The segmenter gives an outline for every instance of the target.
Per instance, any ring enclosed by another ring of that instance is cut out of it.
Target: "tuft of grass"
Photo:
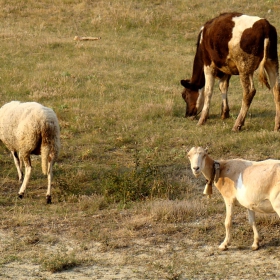
[[[81,265],[84,261],[79,258],[74,252],[70,254],[68,254],[65,252],[56,252],[58,253],[51,254],[48,258],[44,258],[41,262],[42,268],[53,273],[60,272],[76,267]]]
[[[190,221],[198,218],[196,217],[201,217],[205,216],[206,208],[206,204],[201,201],[196,201],[184,200],[180,201],[176,200],[172,201],[168,200],[158,200],[153,202],[151,208],[151,214],[153,219],[157,221],[164,222],[169,222],[174,223]]]

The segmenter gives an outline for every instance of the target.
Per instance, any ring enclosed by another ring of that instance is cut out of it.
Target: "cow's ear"
[[[190,80],[181,80],[181,85],[187,89],[194,91],[198,91],[199,89],[196,85],[190,82]]]
[[[186,88],[189,89],[191,88],[190,80],[181,80],[181,85]]]

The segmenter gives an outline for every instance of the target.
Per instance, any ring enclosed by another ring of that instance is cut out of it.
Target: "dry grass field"
[[[1,0],[0,20],[0,87],[1,105],[12,100],[35,101],[54,109],[60,122],[62,147],[58,162],[54,165],[53,203],[46,206],[45,199],[47,180],[41,173],[40,158],[34,156],[31,180],[23,200],[17,198],[19,185],[12,157],[4,146],[0,144],[0,255],[0,279],[231,279],[280,279],[280,219],[275,216],[257,216],[258,227],[262,236],[261,249],[252,253],[253,232],[248,223],[245,209],[237,205],[234,212],[232,245],[227,252],[219,252],[218,246],[224,237],[225,208],[220,194],[214,189],[214,195],[210,200],[202,195],[205,180],[193,178],[185,152],[195,145],[207,146],[214,159],[240,157],[253,160],[272,158],[280,159],[279,133],[273,132],[275,109],[272,94],[256,81],[257,93],[253,101],[244,127],[240,133],[230,132],[241,105],[241,88],[238,77],[232,77],[229,96],[231,118],[224,121],[220,119],[220,96],[217,84],[212,100],[210,118],[204,127],[198,127],[195,120],[184,118],[185,104],[182,98],[180,80],[190,76],[198,31],[205,21],[225,11],[236,11],[267,18],[280,31],[280,5],[277,0],[255,1],[234,0],[208,1],[158,0],[120,1],[91,0],[33,1]],[[74,41],[74,36],[96,36],[102,39],[95,41]]]

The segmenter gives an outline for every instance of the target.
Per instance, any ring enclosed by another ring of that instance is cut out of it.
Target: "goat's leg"
[[[249,108],[256,91],[254,87],[253,79],[253,75],[251,74],[240,75],[240,78],[243,89],[243,96],[241,109],[232,130],[235,131],[240,131],[242,126],[244,125],[245,119]]]
[[[280,188],[280,184],[277,184],[277,187],[275,186],[276,193],[271,196],[271,201],[270,199],[273,208],[276,213],[277,213],[280,219],[280,190],[279,192]]]
[[[224,119],[229,118],[229,113],[230,109],[229,108],[227,94],[229,85],[229,81],[231,76],[229,75],[224,75],[221,79],[219,83],[219,88],[221,92],[222,98],[221,114],[221,118]]]
[[[47,175],[48,179],[48,185],[46,197],[47,204],[51,204],[51,184],[53,176],[52,168],[53,164],[53,160],[49,162],[48,163],[48,171]]]
[[[226,209],[226,214],[225,225],[226,235],[224,241],[220,244],[219,249],[222,250],[227,250],[228,245],[230,245],[231,238],[231,234],[232,218],[233,203],[226,200],[225,199]]]
[[[206,121],[209,115],[209,113],[210,103],[213,91],[214,83],[215,78],[214,77],[212,68],[208,66],[205,66],[204,69],[205,79],[204,98],[204,104],[199,121],[198,120],[198,125],[203,125]]]
[[[248,214],[249,222],[253,229],[254,235],[254,241],[252,246],[252,250],[258,250],[259,246],[259,241],[260,237],[258,231],[256,227],[255,216],[255,212],[249,209],[248,210]]]
[[[22,168],[19,157],[16,151],[11,151],[11,152],[13,156],[14,162],[18,173],[19,181],[22,182],[23,180],[23,175]]]
[[[23,157],[23,161],[25,166],[25,174],[24,179],[18,194],[20,198],[23,198],[26,188],[30,178],[31,172],[31,168],[32,170],[31,164],[30,155],[27,155]]]

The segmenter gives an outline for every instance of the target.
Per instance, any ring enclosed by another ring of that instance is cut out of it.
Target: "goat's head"
[[[205,167],[205,158],[207,153],[203,148],[199,147],[193,147],[188,153],[187,155],[190,161],[191,165],[191,169],[195,177],[198,177],[203,171]]]

